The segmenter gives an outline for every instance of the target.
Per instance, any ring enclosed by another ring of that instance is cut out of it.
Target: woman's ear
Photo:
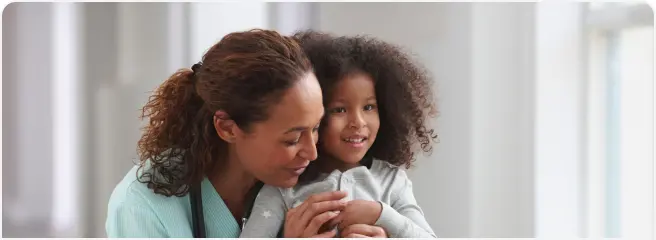
[[[229,143],[232,143],[236,141],[238,131],[240,130],[236,123],[235,123],[225,111],[219,110],[214,113],[213,121],[214,127],[216,131],[220,138]]]

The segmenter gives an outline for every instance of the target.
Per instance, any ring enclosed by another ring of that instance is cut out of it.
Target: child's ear
[[[215,112],[213,119],[213,124],[216,131],[220,138],[229,143],[234,143],[238,135],[241,131],[237,125],[230,117],[225,111],[219,110]]]

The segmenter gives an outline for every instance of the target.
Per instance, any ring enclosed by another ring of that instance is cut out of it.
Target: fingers
[[[344,212],[337,212],[338,215],[334,218],[329,221],[328,225],[332,227],[336,227],[341,230],[342,229],[340,225],[344,217]]]
[[[363,234],[366,230],[366,226],[362,226],[362,224],[353,224],[355,225],[346,226],[345,228],[341,229],[341,235],[343,236],[347,236],[353,234]]]
[[[358,234],[353,233],[353,234],[346,235],[346,238],[369,238],[369,237],[364,235]]]
[[[286,215],[285,232],[289,230],[295,232],[289,236],[301,235],[308,237],[316,235],[321,226],[328,221],[336,217],[341,210],[346,206],[346,202],[339,201],[345,197],[347,193],[343,191],[335,191],[331,192],[326,192],[313,195],[310,197],[300,205],[289,210]],[[330,235],[330,232],[321,234],[326,234]]]
[[[344,228],[349,226],[352,225],[350,221],[347,220],[349,219],[347,216],[348,213],[344,211],[343,211],[339,213],[339,214],[336,218],[332,220],[332,223],[337,224],[337,228],[340,230],[344,230]]]
[[[335,224],[336,223],[339,230],[344,230],[344,228],[351,226],[358,223],[354,221],[354,217],[352,213],[347,210],[345,210],[340,212],[338,216],[333,220]]]
[[[316,199],[309,199],[300,206],[299,205],[299,209],[302,205],[304,207],[298,210],[300,216],[296,215],[301,218],[301,222],[307,224],[313,218],[318,215],[328,211],[338,212],[342,210],[346,207],[347,203],[348,202],[340,201],[341,198],[336,200],[326,200],[322,201]]]
[[[322,225],[332,219],[336,217],[338,214],[331,211],[328,211],[323,213],[316,216],[310,221],[305,230],[306,236],[311,236],[317,234]]]
[[[388,236],[386,232],[382,227],[374,226],[373,231],[374,234],[370,236],[372,237],[375,238],[387,238]]]
[[[330,192],[326,192],[315,194],[311,196],[300,205],[293,209],[299,215],[296,217],[302,217],[308,209],[316,203],[328,201],[337,201],[343,199],[347,193],[343,191],[334,191]],[[311,217],[315,216],[319,213],[315,213]],[[310,219],[307,216],[305,220]]]
[[[301,222],[307,223],[313,218],[318,215],[327,212],[333,212],[337,217],[337,213],[344,209],[347,203],[340,201],[327,201],[325,202],[321,202],[312,204],[307,207],[305,212],[301,216]]]
[[[313,203],[318,202],[335,200],[339,200],[345,197],[346,197],[347,193],[344,191],[333,191],[329,192],[324,192],[316,194],[313,195],[308,198],[305,202]]]
[[[342,235],[344,236],[348,236],[352,234],[358,234],[367,236],[372,237],[385,237],[386,234],[382,228],[377,226],[373,226],[365,224],[355,224],[348,226],[342,231]]]
[[[336,235],[338,230],[334,229],[314,236],[311,237],[313,238],[334,238]]]
[[[338,216],[334,218],[323,224],[318,231],[318,233],[322,233],[328,231],[337,227],[337,223],[336,225],[335,220]],[[337,213],[338,215],[340,214],[338,213]]]

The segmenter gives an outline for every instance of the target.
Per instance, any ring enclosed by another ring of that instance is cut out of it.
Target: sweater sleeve
[[[393,187],[395,193],[391,205],[381,202],[382,208],[381,214],[375,225],[382,227],[385,229],[391,238],[436,238],[436,236],[427,222],[421,209],[418,205],[415,199],[412,188],[412,183],[405,173],[402,169],[398,169],[397,175],[394,180]]]
[[[241,233],[240,238],[275,238],[283,226],[287,209],[282,195],[279,189],[272,186],[264,185],[256,197],[250,216],[247,220]]]

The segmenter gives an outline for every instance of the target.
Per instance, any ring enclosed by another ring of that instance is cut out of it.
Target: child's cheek
[[[344,117],[338,116],[330,116],[328,119],[325,133],[326,137],[331,139],[326,139],[328,140],[335,143],[341,141],[340,137],[342,132],[346,126],[346,120]]]
[[[370,139],[369,144],[371,146],[375,140],[377,135],[380,128],[380,118],[378,112],[372,112],[369,116],[369,118],[367,122],[367,127],[369,131],[370,135]]]
[[[324,128],[319,137],[322,144],[327,151],[331,154],[335,154],[341,141],[340,135],[343,128],[342,123],[343,119],[341,119],[337,116],[330,116],[325,123]]]

